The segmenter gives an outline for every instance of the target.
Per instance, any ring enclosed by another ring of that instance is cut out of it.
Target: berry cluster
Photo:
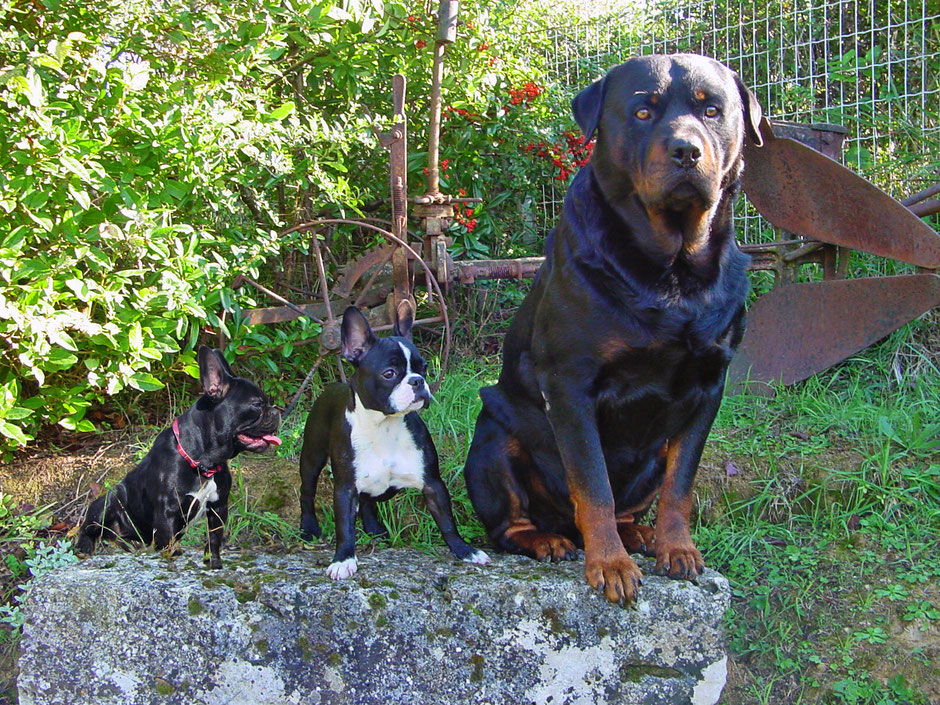
[[[544,92],[545,88],[538,85],[530,81],[524,83],[522,88],[519,89],[509,88],[510,100],[510,105],[519,105],[523,103],[529,104],[533,100]]]
[[[473,209],[468,207],[462,211],[458,208],[455,209],[455,213],[454,220],[465,228],[467,232],[473,232],[477,223],[477,219],[472,217],[474,213]]]
[[[585,143],[582,137],[575,131],[563,133],[564,144],[550,144],[543,142],[526,144],[521,150],[525,153],[536,151],[537,156],[549,162],[559,171],[553,178],[564,182],[578,168],[585,166],[589,161],[594,145],[593,141]]]
[[[467,122],[472,123],[480,123],[480,115],[473,113],[463,108],[454,108],[451,106],[445,106],[443,109],[443,114],[444,118],[450,118],[454,115],[460,116],[462,118]]]
[[[441,160],[439,165],[440,171],[442,175],[446,176],[449,169],[450,163],[450,158],[446,158]],[[422,171],[425,176],[429,175],[429,170],[426,166]]]

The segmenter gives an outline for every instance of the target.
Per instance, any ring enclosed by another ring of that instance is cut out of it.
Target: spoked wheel
[[[293,410],[314,375],[329,356],[340,351],[342,314],[348,306],[355,306],[364,312],[374,331],[379,333],[393,328],[393,312],[400,300],[410,299],[415,309],[415,327],[434,332],[440,341],[431,348],[421,345],[425,352],[434,351],[440,362],[438,378],[430,384],[432,391],[437,391],[448,363],[451,344],[451,330],[446,301],[434,274],[421,255],[422,242],[412,235],[407,242],[384,227],[388,222],[379,220],[354,220],[337,218],[303,222],[282,234],[304,230],[311,233],[311,256],[316,264],[318,280],[317,302],[298,306],[281,299],[293,311],[308,316],[320,324],[319,353],[316,361],[285,410],[285,417]],[[381,236],[384,241],[338,268],[334,284],[330,284],[326,259],[328,247],[320,238],[325,227],[350,225]],[[337,356],[337,367],[340,377],[345,380],[342,363]]]

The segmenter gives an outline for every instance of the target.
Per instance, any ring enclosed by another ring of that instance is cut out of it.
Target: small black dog
[[[349,577],[356,572],[355,541],[355,514],[358,506],[366,532],[375,537],[389,536],[377,515],[377,502],[387,500],[404,488],[420,488],[430,512],[454,556],[466,562],[488,564],[489,556],[465,543],[457,532],[448,491],[440,476],[437,453],[430,434],[416,411],[426,408],[432,398],[425,382],[426,363],[410,340],[414,311],[406,300],[398,306],[393,338],[376,339],[364,315],[355,307],[346,308],[342,324],[342,355],[356,367],[349,384],[338,383],[328,386],[315,402],[306,422],[300,465],[301,482],[302,536],[307,541],[322,534],[313,508],[318,478],[329,457],[334,479],[334,502],[337,543],[334,558],[326,573],[335,580]]]
[[[281,442],[274,434],[280,424],[280,415],[257,384],[247,379],[235,376],[221,352],[201,345],[198,354],[200,377],[205,395],[174,421],[172,427],[161,432],[145,458],[113,489],[92,503],[82,524],[77,541],[78,552],[91,554],[100,538],[152,544],[158,550],[179,553],[178,542],[187,526],[206,514],[209,532],[206,549],[210,568],[221,568],[220,552],[227,515],[227,503],[232,481],[226,461],[244,450],[260,452]]]

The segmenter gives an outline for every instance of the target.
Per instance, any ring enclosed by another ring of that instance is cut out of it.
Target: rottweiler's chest
[[[620,436],[631,444],[641,440],[672,436],[696,411],[703,400],[718,390],[733,351],[727,342],[714,341],[706,343],[680,339],[673,342],[640,349],[627,349],[611,359],[601,370],[596,382],[598,415],[601,427],[616,428],[618,434],[637,435],[636,439]]]

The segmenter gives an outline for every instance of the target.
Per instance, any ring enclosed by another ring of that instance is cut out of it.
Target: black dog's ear
[[[201,345],[198,352],[198,361],[200,373],[200,380],[205,394],[215,401],[220,401],[228,392],[231,380],[234,376],[226,360],[220,351]]]
[[[396,318],[394,323],[393,334],[410,340],[412,337],[412,329],[414,321],[414,308],[409,300],[404,299],[398,303],[396,311]]]
[[[589,141],[593,136],[598,126],[607,89],[607,77],[605,76],[581,91],[573,98],[571,105],[573,114],[585,137],[585,142]]]
[[[341,330],[341,355],[356,367],[362,358],[375,343],[376,339],[367,320],[360,310],[354,306],[350,306],[344,311]]]
[[[760,125],[762,117],[762,109],[756,97],[753,93],[744,83],[738,74],[734,72],[734,76],[742,102],[745,122],[746,132],[753,145],[759,147],[763,146],[763,139],[760,132]]]

